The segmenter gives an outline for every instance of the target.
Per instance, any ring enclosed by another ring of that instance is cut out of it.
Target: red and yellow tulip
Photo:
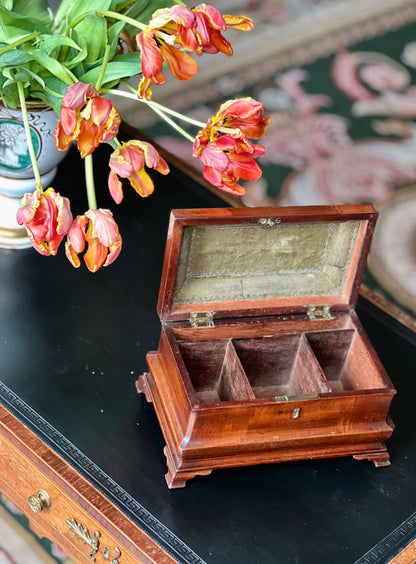
[[[220,51],[230,56],[233,51],[229,42],[220,33],[230,27],[246,31],[253,29],[254,25],[251,19],[244,17],[235,17],[221,14],[215,7],[205,4],[201,4],[193,9],[176,5],[170,8],[157,10],[149,24],[136,38],[137,47],[141,53],[142,69],[143,76],[138,89],[138,96],[150,100],[152,96],[151,83],[161,85],[167,80],[162,70],[164,61],[176,79],[183,80],[188,80],[194,76],[197,71],[197,64],[193,57],[187,53],[192,53],[199,56],[203,53],[216,53]]]
[[[102,143],[110,142],[117,134],[121,120],[116,108],[110,100],[100,96],[94,85],[78,82],[69,86],[63,99],[63,103],[60,113],[60,119],[54,133],[55,144],[59,150],[66,151],[75,139],[82,157],[89,155]]]
[[[108,182],[109,189],[112,196],[116,203],[120,203],[123,198],[122,184],[118,177],[129,179],[130,183],[139,195],[143,197],[149,196],[154,190],[154,185],[152,180],[146,171],[145,166],[152,168],[164,175],[169,174],[169,167],[165,161],[151,144],[142,141],[134,140],[123,144],[114,151],[110,158],[109,166],[111,170],[109,175]]]
[[[21,200],[22,207],[17,211],[17,224],[25,226],[33,246],[40,254],[48,256],[57,254],[58,248],[63,238],[68,232],[72,223],[72,217],[69,200],[58,193],[52,188],[48,188],[44,193],[39,189],[32,193],[26,193]]]
[[[197,142],[194,145],[194,156],[199,157],[204,165],[203,175],[210,183],[224,191],[240,196],[244,195],[245,191],[244,187],[238,184],[238,180],[255,180],[262,176],[262,170],[254,159],[264,154],[265,150],[263,146],[258,144],[253,144],[243,136],[231,135],[226,134],[213,141],[201,144]]]
[[[65,247],[67,257],[73,266],[78,268],[81,263],[78,255],[84,251],[86,242],[88,244],[88,248],[84,255],[84,261],[86,265],[91,272],[95,272],[103,266],[105,267],[111,264],[118,256],[121,250],[122,240],[116,223],[110,210],[102,209],[92,210],[90,209],[83,215],[77,217],[73,222],[69,230]]]
[[[262,175],[262,170],[254,159],[263,155],[266,151],[262,145],[251,143],[248,138],[257,139],[264,134],[271,118],[264,118],[264,109],[261,103],[250,98],[227,101],[221,106],[217,114],[210,119],[204,129],[198,133],[194,143],[193,156],[200,158],[204,165],[203,175],[213,185],[223,190],[239,196],[245,193],[245,188],[238,184],[238,180],[256,180]]]

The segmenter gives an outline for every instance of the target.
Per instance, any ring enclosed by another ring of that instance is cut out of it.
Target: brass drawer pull
[[[101,535],[99,531],[94,530],[92,538],[88,530],[88,529],[74,519],[67,519],[66,522],[69,527],[71,532],[74,533],[76,538],[81,540],[82,544],[87,544],[90,548],[89,558],[92,562],[96,561],[95,555],[97,554],[100,548],[100,540]],[[111,559],[110,564],[119,564],[118,558],[121,556],[121,550],[117,547],[113,548],[114,555],[111,557],[111,549],[104,545],[103,550],[103,556],[106,561]]]
[[[28,499],[29,504],[31,508],[34,512],[39,513],[45,508],[49,508],[51,505],[51,499],[49,495],[46,491],[42,489],[38,489],[35,495],[31,495]]]
[[[66,522],[69,526],[72,533],[74,533],[76,538],[81,540],[82,544],[88,544],[90,547],[90,552],[89,557],[91,561],[95,562],[95,558],[94,555],[98,552],[99,544],[99,540],[100,534],[98,531],[94,531],[92,538],[89,532],[81,523],[77,523],[75,519],[68,520],[67,518]]]

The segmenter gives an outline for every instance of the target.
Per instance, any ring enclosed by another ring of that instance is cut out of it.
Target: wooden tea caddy
[[[166,443],[165,451],[168,469],[166,480],[169,488],[185,487],[187,479],[210,473],[213,469],[254,464],[351,455],[357,459],[370,459],[377,467],[391,464],[384,442],[394,431],[388,413],[395,390],[365,333],[354,310],[377,216],[371,204],[305,207],[174,210],[171,215],[158,306],[162,327],[158,351],[147,354],[148,371],[138,379],[138,388],[154,406]]]

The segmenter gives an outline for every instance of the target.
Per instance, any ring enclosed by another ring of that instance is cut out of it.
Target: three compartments
[[[267,398],[284,401],[310,395],[318,397],[324,394],[384,388],[385,386],[377,368],[369,355],[363,354],[365,347],[356,329],[343,329],[341,330],[307,331],[299,333],[289,333],[266,338],[236,338],[202,341],[196,340],[178,341],[179,349],[193,387],[196,399],[200,403],[254,400],[258,398]]]

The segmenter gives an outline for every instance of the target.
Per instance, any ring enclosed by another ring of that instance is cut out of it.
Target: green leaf
[[[33,57],[31,53],[18,49],[13,50],[9,51],[0,55],[0,72],[2,72],[2,68],[10,66],[15,66],[22,65],[33,60]]]
[[[38,37],[36,42],[36,46],[37,46],[49,55],[56,49],[63,47],[67,47],[72,48],[78,51],[81,51],[81,49],[77,43],[72,39],[66,36],[60,35],[55,35],[43,34]]]
[[[11,68],[8,68],[1,74],[8,79],[4,84],[6,86],[12,83],[23,82],[26,88],[30,81],[30,75],[24,67],[15,67]]]
[[[26,11],[22,11],[24,15],[13,11],[9,11],[2,7],[0,7],[0,26],[3,28],[3,32],[6,33],[4,29],[8,26],[24,29],[24,33],[29,33],[37,30],[40,33],[45,33],[52,32],[52,18],[45,19],[40,13],[38,18],[36,15],[26,16]]]
[[[0,2],[0,6],[1,6],[7,9],[8,10],[12,10],[13,6],[13,0],[1,0]]]
[[[56,96],[45,87],[45,88],[39,90],[35,90],[31,91],[31,99],[40,100],[45,104],[50,107],[59,115],[60,110],[61,106],[61,98]]]
[[[10,77],[9,81],[6,81],[5,85],[12,81],[15,83],[22,82],[26,88],[30,89],[31,85],[33,85],[33,81],[37,82],[41,85],[42,89],[45,85],[45,84],[42,78],[36,73],[31,71],[30,68],[20,67],[18,68],[10,69]],[[7,72],[3,74],[7,75]]]
[[[125,25],[126,22],[118,21],[109,28],[107,33],[108,43],[111,47],[110,55],[110,59],[112,59],[116,52],[118,44],[119,37]]]
[[[105,18],[99,16],[94,12],[92,12],[79,24],[74,29],[74,39],[83,47],[86,52],[85,63],[90,64],[95,63],[103,57],[104,55],[107,44],[107,22]]]
[[[67,22],[71,25],[71,22],[76,20],[77,18],[83,14],[87,14],[90,12],[100,10],[108,10],[111,5],[111,0],[75,0],[68,14]]]
[[[10,44],[21,39],[22,38],[31,36],[31,33],[26,29],[10,25],[3,25],[0,21],[0,42]]]
[[[24,16],[29,19],[34,20],[41,21],[45,24],[51,23],[52,19],[52,14],[47,0],[14,0],[13,5],[12,11],[16,13]]]
[[[62,64],[58,61],[49,56],[45,53],[39,50],[32,50],[31,54],[34,60],[38,62],[43,68],[47,70],[53,75],[68,85],[73,82],[71,75],[66,66]]]
[[[2,101],[6,107],[9,107],[14,109],[18,107],[20,102],[16,84],[12,84],[8,86],[2,85],[0,89],[0,93]]]
[[[107,85],[110,82],[118,81],[123,78],[129,78],[141,73],[141,60],[139,52],[134,53],[130,53],[117,57],[108,64],[104,77],[103,86]],[[100,68],[94,68],[78,78],[83,82],[95,84],[98,79],[100,72]]]

